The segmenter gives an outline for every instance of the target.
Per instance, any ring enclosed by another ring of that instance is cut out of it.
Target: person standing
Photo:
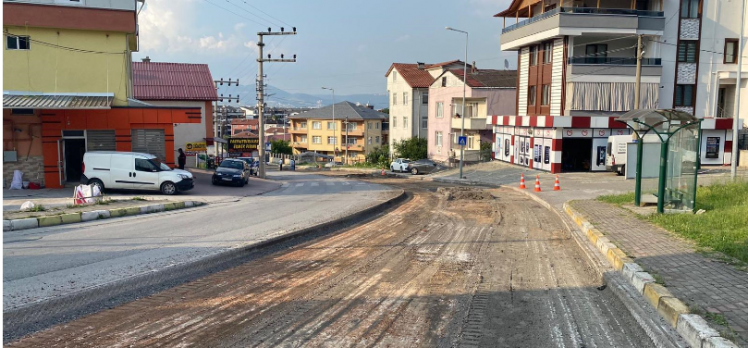
[[[186,159],[186,155],[181,147],[178,150],[179,153],[178,158],[178,167],[183,170],[185,169]]]

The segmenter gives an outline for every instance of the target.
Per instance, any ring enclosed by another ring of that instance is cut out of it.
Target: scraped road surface
[[[408,180],[390,179],[388,183],[400,181],[414,197],[381,217],[345,231],[313,240],[131,303],[52,328],[5,345],[11,347],[132,347],[149,346],[172,347],[473,347],[651,347],[652,343],[610,290],[598,290],[599,280],[554,214],[512,191],[466,192],[436,193],[436,183],[407,184]]]

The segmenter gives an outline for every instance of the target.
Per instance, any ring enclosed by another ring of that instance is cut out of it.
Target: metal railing
[[[512,31],[530,24],[550,17],[556,14],[561,13],[588,14],[617,15],[626,15],[644,17],[664,17],[664,11],[655,11],[639,10],[615,8],[600,8],[578,7],[564,7],[562,8],[557,8],[543,13],[502,29],[502,34]]]
[[[603,65],[636,65],[636,57],[596,57],[572,57],[568,59],[568,64],[580,64]],[[661,58],[642,58],[642,66],[661,66],[662,62]]]

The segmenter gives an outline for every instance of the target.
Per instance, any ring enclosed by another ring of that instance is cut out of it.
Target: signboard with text
[[[234,153],[249,152],[258,148],[259,142],[259,138],[228,138],[228,153]]]
[[[207,146],[206,142],[202,141],[204,142],[191,142],[185,143],[185,145],[184,150],[187,155],[193,155],[199,152],[206,152],[207,150]]]

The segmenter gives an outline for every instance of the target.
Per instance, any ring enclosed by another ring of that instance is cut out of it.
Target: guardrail
[[[580,64],[603,65],[636,65],[636,57],[572,57],[568,59],[568,64]],[[642,65],[649,66],[662,66],[662,58],[642,58]]]

